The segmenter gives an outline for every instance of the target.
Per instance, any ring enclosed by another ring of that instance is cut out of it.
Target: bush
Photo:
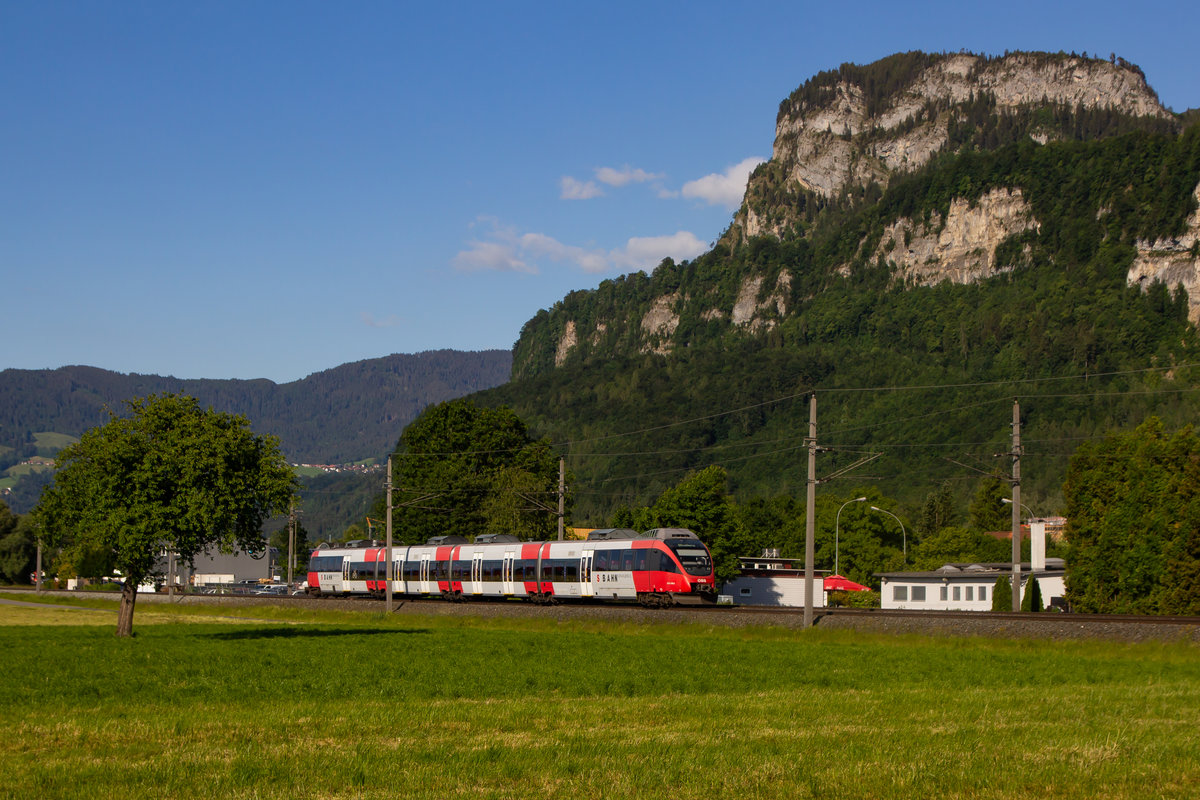
[[[1012,590],[1010,581],[1007,576],[1001,576],[997,580],[993,589],[992,598],[992,611],[1010,611],[1012,603]]]

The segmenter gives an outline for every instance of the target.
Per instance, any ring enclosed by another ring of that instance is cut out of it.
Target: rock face
[[[798,92],[782,104],[778,115],[772,161],[786,186],[831,198],[848,187],[877,183],[885,187],[894,175],[920,168],[949,143],[951,125],[967,122],[969,105],[985,97],[993,114],[1003,114],[1034,106],[1058,106],[1073,110],[1111,109],[1129,116],[1171,118],[1139,70],[1131,65],[1065,55],[1018,53],[995,59],[966,54],[927,58],[928,65],[914,72],[909,82],[879,100],[868,85],[857,83],[853,72],[810,93]],[[733,230],[745,238],[765,234],[781,236],[794,220],[786,212],[747,201],[734,220]],[[1056,135],[1052,128],[1040,129],[1035,122],[1027,134],[1043,143]],[[756,196],[755,180],[767,180],[765,171],[752,176],[746,198]]]
[[[995,250],[1007,238],[1025,231],[1039,228],[1019,190],[992,190],[973,204],[961,199],[953,200],[945,220],[935,212],[927,224],[903,218],[886,228],[872,260],[881,256],[894,267],[896,281],[932,286],[945,280],[961,284],[982,280],[1014,266],[996,263]]]
[[[1194,193],[1198,208],[1188,218],[1185,233],[1177,238],[1150,241],[1138,240],[1137,245],[1138,253],[1128,273],[1128,282],[1133,285],[1145,286],[1154,281],[1162,282],[1171,287],[1182,284],[1189,296],[1189,319],[1194,323],[1200,323],[1200,183]]]

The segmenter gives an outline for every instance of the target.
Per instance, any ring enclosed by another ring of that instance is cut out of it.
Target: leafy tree
[[[1010,557],[1010,544],[976,530],[963,527],[946,527],[927,537],[910,551],[914,568],[920,570],[934,570],[948,563],[980,563],[1004,561]]]
[[[1170,435],[1157,418],[1150,418],[1134,431],[1083,444],[1072,457],[1064,490],[1067,513],[1067,599],[1076,610],[1094,613],[1194,614],[1200,611],[1200,538],[1200,437],[1189,425]]]
[[[997,579],[992,592],[992,603],[991,610],[997,612],[1011,611],[1012,605],[1012,586],[1010,580],[1007,576],[1002,576]]]
[[[995,475],[985,476],[980,482],[975,495],[969,506],[970,527],[979,532],[1008,530],[1012,527],[1010,506],[1002,502],[1002,498],[1008,498],[1010,489],[1008,482]]]
[[[80,441],[59,453],[54,484],[44,492],[35,514],[48,541],[69,553],[103,551],[123,577],[117,636],[131,636],[137,587],[156,571],[161,552],[171,548],[186,564],[210,547],[259,551],[265,546],[262,525],[272,514],[285,512],[298,484],[274,437],[254,435],[245,417],[201,409],[195,399],[182,395],[168,394],[128,400],[129,418],[110,414],[109,422],[85,432]]]
[[[437,535],[454,534],[469,536],[485,533],[510,533],[522,539],[547,539],[556,536],[558,464],[546,441],[533,441],[521,419],[509,408],[485,409],[467,400],[455,400],[432,407],[406,428],[397,447],[394,465],[393,521],[396,540],[416,544]],[[384,517],[385,499],[379,498],[373,507],[372,516]]]
[[[953,494],[948,482],[943,482],[938,489],[926,496],[917,527],[917,533],[922,537],[935,533],[953,524],[956,514]]]
[[[28,515],[23,516],[13,514],[5,503],[0,500],[0,576],[11,583],[29,583],[29,577],[35,566],[36,546],[34,527]]]
[[[723,467],[713,466],[686,477],[676,486],[664,492],[650,510],[651,527],[679,527],[691,529],[704,541],[712,553],[717,581],[721,583],[730,580],[738,574],[738,556],[750,554],[753,546],[748,532],[736,513],[733,502],[727,491],[727,474]]]

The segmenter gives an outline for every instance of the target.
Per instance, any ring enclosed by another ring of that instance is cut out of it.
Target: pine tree
[[[1001,576],[997,580],[994,586],[992,594],[992,611],[1007,611],[1011,610],[1012,598],[1012,592],[1010,580],[1007,576]]]
[[[1026,590],[1021,603],[1021,610],[1028,612],[1042,612],[1044,609],[1039,583],[1036,578],[1031,576],[1026,585]]]

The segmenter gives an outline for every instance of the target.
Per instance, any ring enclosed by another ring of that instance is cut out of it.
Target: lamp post
[[[1032,511],[1029,507],[1022,503],[1021,502],[1020,506],[1027,514],[1027,520],[1028,518],[1031,522],[1035,516]],[[1012,504],[1014,500],[1007,498],[1001,498],[1001,502],[1005,504]]]
[[[845,502],[840,506],[835,523],[835,564],[834,575],[840,575],[839,566],[839,544],[840,522],[840,514],[845,507],[851,503],[866,501],[866,497],[860,497]]]
[[[875,506],[871,506],[871,509],[888,515],[897,520],[902,530],[903,550],[904,562],[907,563],[907,555],[906,532],[902,520],[892,512],[883,509]]]

